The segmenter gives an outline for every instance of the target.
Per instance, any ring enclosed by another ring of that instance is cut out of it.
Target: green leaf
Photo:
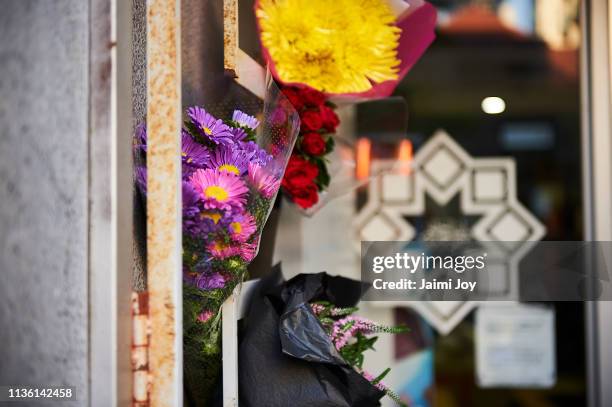
[[[323,160],[317,159],[315,162],[319,168],[319,172],[315,182],[320,191],[325,189],[329,186],[330,180],[330,176],[328,171],[327,166]]]
[[[329,136],[328,138],[327,136],[326,143],[325,154],[329,154],[334,149],[335,145],[335,140],[333,136]]]
[[[372,382],[373,384],[377,384],[381,382],[387,375],[390,371],[391,370],[390,368],[386,368],[383,372],[376,377]]]

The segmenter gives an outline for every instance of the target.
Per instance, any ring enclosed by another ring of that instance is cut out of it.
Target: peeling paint
[[[238,0],[223,0],[224,30],[224,67],[226,71],[234,73],[235,77],[236,69],[236,59],[238,44]]]
[[[181,314],[181,252],[180,139],[181,113],[179,40],[180,36],[180,0],[150,0],[147,4],[147,121],[148,143],[147,161],[148,171],[147,216],[147,268],[149,299],[149,316],[151,331],[149,352],[150,390],[150,401],[152,406],[182,406],[182,345]]]

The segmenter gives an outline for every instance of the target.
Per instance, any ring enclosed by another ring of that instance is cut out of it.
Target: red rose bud
[[[322,120],[323,124],[322,126],[326,131],[331,132],[335,132],[336,128],[339,124],[339,119],[333,109],[328,106],[324,105],[320,107],[320,113]]]
[[[323,125],[323,120],[321,116],[320,112],[312,110],[307,110],[301,114],[301,129],[303,132],[312,131],[316,131],[320,129]]]
[[[283,93],[287,98],[296,110],[299,111],[304,107],[304,102],[301,97],[296,88],[288,87],[282,90]]]
[[[324,103],[326,99],[324,94],[312,88],[304,87],[299,90],[299,94],[304,104],[313,107],[318,107]]]
[[[315,156],[319,156],[324,154],[326,149],[326,143],[322,136],[318,133],[314,132],[311,132],[304,134],[301,143],[301,147],[303,151],[307,154]]]

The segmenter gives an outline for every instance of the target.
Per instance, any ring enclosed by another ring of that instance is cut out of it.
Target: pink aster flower
[[[199,169],[191,175],[190,182],[195,190],[199,193],[206,209],[214,209],[229,210],[233,208],[243,208],[246,202],[246,195],[248,189],[242,180],[234,175],[226,172],[221,172],[211,169]]]
[[[248,168],[248,177],[250,184],[258,190],[264,198],[270,199],[278,190],[280,185],[280,179],[267,172],[265,168],[253,163],[249,163]]]
[[[237,255],[241,254],[240,248],[236,246],[230,245],[221,241],[214,241],[209,243],[207,247],[212,256],[218,259],[225,259],[229,257],[237,256]]]
[[[197,320],[202,323],[206,323],[208,321],[213,317],[214,313],[210,310],[204,310],[198,315]]]
[[[229,230],[231,237],[234,241],[241,242],[246,242],[250,238],[257,228],[256,222],[254,217],[250,213],[246,212],[244,213],[238,214],[233,217],[229,225]]]
[[[249,262],[256,256],[257,252],[257,248],[256,244],[252,243],[244,243],[239,246],[239,253],[241,258],[246,261]]]
[[[231,128],[225,124],[224,124],[222,120],[216,118],[207,112],[203,108],[195,106],[188,108],[187,113],[192,122],[199,130],[204,137],[215,144],[233,144],[234,135],[231,132]]]

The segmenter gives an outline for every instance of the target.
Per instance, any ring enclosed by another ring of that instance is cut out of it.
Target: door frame
[[[582,31],[581,70],[582,142],[582,164],[584,208],[584,241],[612,241],[612,165],[609,159],[612,155],[611,106],[612,84],[612,53],[610,47],[612,43],[612,31],[610,24],[612,9],[606,0],[584,0],[581,5],[581,25]],[[612,355],[612,349],[609,345],[609,340],[612,336],[612,301],[587,301],[585,305],[588,402],[590,407],[602,407],[612,405]]]

